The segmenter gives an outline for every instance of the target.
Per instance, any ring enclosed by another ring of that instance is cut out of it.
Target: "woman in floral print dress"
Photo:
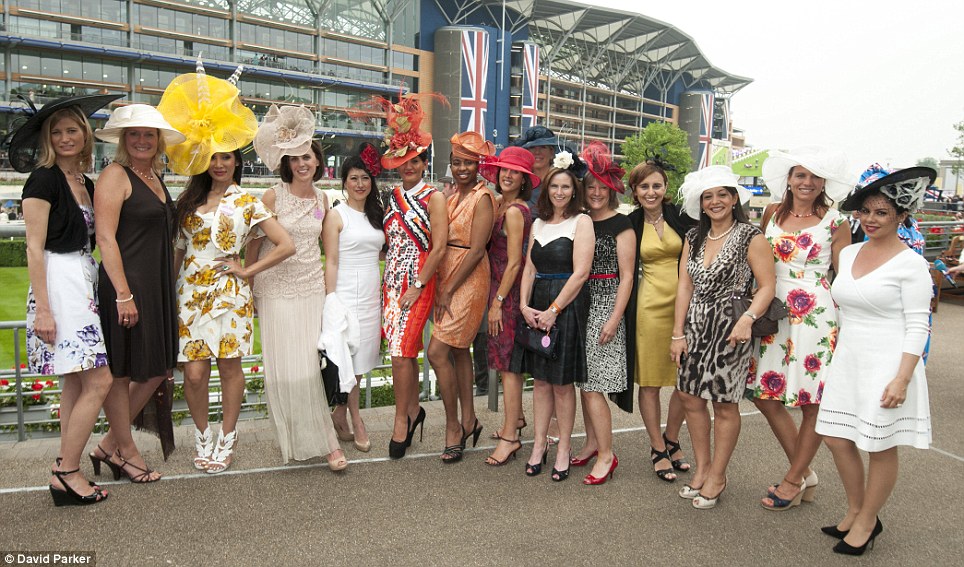
[[[768,183],[774,203],[765,210],[762,227],[773,250],[777,280],[776,297],[787,304],[788,317],[780,321],[777,334],[761,338],[748,380],[746,394],[764,414],[790,461],[790,468],[782,482],[770,488],[761,505],[770,510],[783,510],[812,499],[818,477],[808,468],[821,442],[814,428],[828,366],[831,362],[838,332],[836,307],[831,297],[829,273],[843,247],[850,243],[850,231],[847,219],[831,206],[834,197],[841,198],[850,185],[841,179],[845,164],[839,155],[816,148],[803,148],[792,154],[775,153],[764,165],[770,175]],[[786,407],[799,407],[803,413],[799,433]]]

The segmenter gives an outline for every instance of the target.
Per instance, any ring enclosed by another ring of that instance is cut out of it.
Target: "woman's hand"
[[[139,314],[135,303],[136,299],[133,297],[129,300],[116,303],[118,314],[118,324],[122,326],[122,327],[131,328],[137,324],[139,320]],[[129,292],[128,296],[133,296]]]
[[[450,307],[452,292],[446,288],[436,293],[435,300],[434,314],[436,323],[441,322],[446,315],[451,315],[452,313]]]
[[[503,331],[503,324],[502,320],[503,316],[502,309],[502,303],[494,300],[488,312],[488,335],[494,337],[498,335]]]
[[[213,268],[218,271],[219,275],[224,275],[233,274],[241,278],[246,279],[249,277],[244,267],[242,267],[238,258],[234,256],[229,257],[219,258]]]
[[[536,313],[535,318],[538,328],[544,331],[549,331],[554,325],[557,319],[557,314],[550,309]]]
[[[422,290],[413,286],[409,286],[405,293],[402,296],[400,300],[400,307],[403,309],[410,309],[413,304],[418,300]]]
[[[600,331],[598,342],[599,345],[603,345],[609,342],[614,338],[617,331],[620,319],[609,319],[603,326]]]
[[[906,399],[908,379],[895,378],[888,383],[882,394],[880,407],[890,409],[897,408],[901,406]]]
[[[529,306],[526,306],[521,309],[521,312],[527,325],[532,328],[539,328],[539,324],[537,320],[536,316],[538,312]]]
[[[685,338],[681,339],[672,339],[670,347],[670,354],[671,358],[676,364],[677,368],[680,368],[684,357],[688,355],[688,347]]]
[[[35,333],[43,342],[53,346],[56,339],[56,323],[51,313],[47,310],[38,310],[35,315],[34,324],[34,329]]]
[[[739,319],[734,326],[732,331],[726,340],[731,348],[736,348],[737,344],[746,344],[752,337],[751,333],[753,320],[748,316],[741,315]]]

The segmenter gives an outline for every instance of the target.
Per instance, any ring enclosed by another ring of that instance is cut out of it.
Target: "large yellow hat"
[[[183,74],[175,78],[167,87],[157,108],[171,125],[185,135],[187,141],[167,148],[170,170],[183,175],[195,175],[207,171],[213,153],[230,152],[249,144],[255,136],[258,125],[254,113],[240,102],[239,96],[240,92],[235,83],[244,67],[239,67],[228,81],[207,76],[199,59],[196,73]]]

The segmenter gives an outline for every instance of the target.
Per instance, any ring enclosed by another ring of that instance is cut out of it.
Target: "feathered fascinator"
[[[264,164],[272,171],[277,171],[280,165],[282,157],[303,155],[309,152],[315,129],[315,119],[312,111],[303,106],[287,106],[279,107],[273,104],[269,109],[254,139],[254,148]]]
[[[171,126],[186,136],[185,142],[167,148],[170,170],[183,175],[195,175],[207,171],[213,153],[230,152],[249,144],[257,131],[257,119],[252,111],[241,103],[236,83],[243,69],[240,65],[228,81],[206,75],[202,62],[198,59],[196,72],[177,76],[167,87],[157,108]]]
[[[420,129],[420,125],[425,116],[422,106],[424,101],[436,100],[446,104],[444,97],[435,93],[424,93],[404,94],[400,93],[398,102],[394,103],[386,98],[376,96],[347,113],[353,118],[370,119],[373,113],[384,113],[386,122],[384,141],[387,149],[381,158],[381,165],[386,169],[393,169],[425,151],[432,144],[432,135]]]
[[[359,156],[371,176],[376,177],[382,172],[381,157],[377,149],[372,144],[365,142],[359,154]]]
[[[858,185],[840,206],[841,210],[852,211],[859,208],[868,192],[874,189],[880,189],[881,193],[893,201],[898,208],[911,213],[916,212],[923,204],[927,188],[936,180],[937,173],[933,168],[918,166],[895,171],[881,167],[879,164],[873,164],[861,176]]]
[[[588,172],[612,190],[620,193],[624,193],[625,189],[623,178],[626,174],[624,169],[615,164],[607,147],[602,143],[598,141],[592,141],[583,151],[582,158],[588,168]]]

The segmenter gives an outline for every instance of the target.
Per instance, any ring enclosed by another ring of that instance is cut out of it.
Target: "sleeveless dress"
[[[502,319],[503,331],[495,337],[487,335],[487,357],[489,367],[501,371],[508,371],[514,344],[515,331],[520,317],[519,293],[523,269],[520,265],[516,278],[502,304]],[[494,301],[506,269],[508,260],[507,237],[503,229],[505,214],[495,219],[488,252],[490,267],[489,306]],[[532,220],[529,207],[516,202],[509,207],[517,207],[523,216],[523,248],[528,241]],[[524,264],[524,255],[521,260]]]
[[[675,386],[677,375],[675,364],[667,355],[670,351],[672,331],[675,313],[675,301],[678,283],[680,254],[682,249],[682,238],[668,223],[663,223],[663,235],[662,240],[653,225],[644,222],[641,245],[638,251],[642,273],[637,294],[636,336],[630,339],[635,340],[636,352],[635,382],[642,387],[658,387]]]
[[[407,310],[401,307],[401,298],[418,276],[428,256],[431,246],[431,225],[428,201],[437,190],[422,181],[407,191],[400,186],[393,188],[384,222],[384,229],[388,246],[382,290],[383,320],[382,332],[388,342],[389,355],[393,357],[416,358],[423,347],[423,330],[433,307],[436,282],[435,274],[424,286],[417,300]]]
[[[478,333],[483,316],[485,315],[490,283],[490,272],[488,256],[483,252],[483,257],[458,288],[451,294],[450,311],[433,325],[433,337],[452,347],[461,349],[468,348]],[[483,199],[489,199],[494,205],[494,197],[491,190],[483,183],[479,183],[460,203],[458,192],[448,197],[447,204],[449,224],[447,250],[438,267],[439,287],[446,287],[470,250],[472,227],[475,221],[476,204]]]
[[[358,350],[351,358],[356,373],[360,375],[370,371],[381,362],[381,305],[380,288],[381,282],[379,255],[385,243],[385,235],[383,231],[374,228],[364,213],[355,210],[342,202],[331,210],[341,218],[343,227],[339,237],[338,268],[336,288],[339,297],[349,311],[355,314],[359,322],[360,334],[360,344]]]
[[[586,342],[588,314],[590,301],[588,287],[584,285],[573,301],[560,312],[555,325],[559,327],[556,350],[557,358],[553,360],[527,351],[519,345],[514,346],[509,371],[516,373],[528,373],[535,379],[542,380],[555,385],[566,385],[587,382]],[[534,238],[530,258],[537,272],[530,297],[529,305],[540,312],[546,310],[564,287],[572,273],[573,240],[579,216],[577,215],[551,226],[540,219],[534,220],[532,228]],[[525,325],[525,320],[520,315],[518,325]]]
[[[178,361],[183,362],[224,358],[238,358],[251,354],[253,327],[253,303],[248,282],[234,274],[224,274],[213,267],[221,258],[239,255],[249,240],[260,234],[257,225],[273,216],[258,199],[232,184],[226,190],[215,210],[203,214],[195,212],[185,218],[178,230],[175,248],[186,250],[177,281],[179,350]]]
[[[832,286],[832,295],[839,307],[840,331],[833,363],[826,380],[816,424],[818,434],[852,440],[859,449],[874,453],[903,444],[924,449],[929,447],[932,436],[928,392],[923,360],[918,361],[907,388],[906,399],[899,408],[880,408],[880,401],[884,388],[895,377],[904,352],[920,355],[928,338],[932,282],[927,261],[908,248],[871,272],[855,280],[852,273],[853,262],[863,244],[845,247],[839,258],[839,273]]]
[[[779,321],[779,331],[774,335],[762,337],[747,380],[746,397],[779,401],[791,407],[820,403],[823,386],[832,358],[838,335],[837,310],[831,296],[828,275],[831,265],[831,249],[832,237],[845,218],[835,209],[829,209],[817,225],[794,232],[786,232],[774,222],[768,223],[766,236],[773,250],[776,273],[776,297],[786,303],[789,316]]]
[[[296,248],[295,254],[254,277],[253,290],[258,311],[268,408],[284,461],[300,460],[326,455],[339,448],[329,412],[320,372],[317,344],[321,332],[322,316],[326,293],[319,243],[324,215],[323,193],[315,187],[315,197],[301,198],[290,194],[287,184],[282,183],[273,187],[276,196],[275,213],[278,222],[291,236]],[[265,237],[261,243],[260,256],[269,253],[275,245]]]
[[[602,328],[609,319],[615,307],[617,290],[620,284],[616,237],[626,230],[632,231],[632,225],[626,216],[618,213],[610,218],[593,223],[595,238],[594,255],[588,283],[590,306],[586,337],[587,381],[579,386],[583,391],[609,393],[621,392],[627,389],[626,346],[626,325],[621,317],[614,338],[601,346],[598,341]]]
[[[684,331],[689,352],[679,370],[678,390],[714,402],[738,403],[742,396],[751,359],[753,340],[731,349],[726,340],[735,323],[731,300],[732,292],[745,290],[753,276],[748,261],[748,251],[751,240],[760,233],[759,229],[747,223],[737,223],[710,265],[704,268],[704,245],[687,259],[687,271],[693,283],[693,293],[687,313]],[[698,228],[687,231],[686,238],[692,251]]]

